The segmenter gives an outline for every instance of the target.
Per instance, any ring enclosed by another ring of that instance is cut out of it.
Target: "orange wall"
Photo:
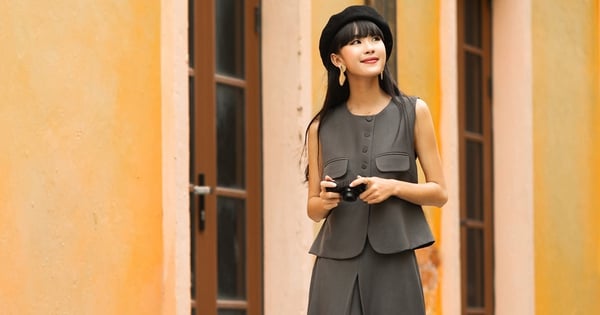
[[[0,205],[0,308],[3,314],[155,314],[161,309],[162,265],[160,66],[160,1],[115,1],[41,1],[0,1],[0,100]]]
[[[440,5],[438,1],[426,1],[398,0],[397,5],[397,15],[396,19],[397,31],[394,46],[396,52],[398,81],[399,88],[406,94],[419,96],[429,105],[438,134],[438,144],[441,148],[439,133],[441,105],[441,95],[440,82],[441,78],[439,29],[440,25]],[[442,242],[441,235],[441,214],[440,209],[425,206],[425,211],[436,240],[434,246],[417,251],[417,256],[419,261],[427,310],[428,314],[441,314],[441,285],[442,275],[440,251]]]
[[[536,313],[541,314],[599,314],[600,278],[600,231],[597,226],[600,221],[598,206],[600,199],[598,192],[600,173],[598,123],[600,118],[598,82],[599,78],[598,65],[599,34],[598,29],[598,1],[586,1],[534,0],[533,5],[533,71],[534,129],[535,249]]]

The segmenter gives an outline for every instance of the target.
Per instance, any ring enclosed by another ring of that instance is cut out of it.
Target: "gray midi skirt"
[[[349,259],[331,259],[320,257],[316,259],[311,280],[307,315],[425,315],[425,310],[423,292],[418,266],[414,252],[410,250],[394,254],[380,254],[374,251],[367,240],[364,250],[359,256]]]

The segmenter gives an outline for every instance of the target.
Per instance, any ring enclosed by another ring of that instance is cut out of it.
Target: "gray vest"
[[[391,101],[384,110],[374,116],[356,116],[349,112],[345,104],[337,107],[320,125],[319,135],[323,165],[323,176],[328,175],[338,182],[351,182],[357,175],[391,178],[414,183],[418,181],[414,140],[415,109],[416,99],[405,97],[399,106]],[[434,240],[420,205],[414,204],[396,197],[392,197],[379,204],[369,205],[359,200],[352,202],[343,201],[332,210],[322,226],[309,252],[320,257],[340,259],[350,258],[359,255],[368,241],[376,252],[384,254],[393,253],[429,246]]]

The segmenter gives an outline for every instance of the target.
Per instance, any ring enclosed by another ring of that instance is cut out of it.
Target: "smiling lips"
[[[373,64],[377,62],[380,59],[376,57],[371,57],[373,58],[368,58],[361,61],[361,63]]]

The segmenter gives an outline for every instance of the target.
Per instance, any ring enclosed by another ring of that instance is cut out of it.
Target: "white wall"
[[[493,2],[493,84],[494,98],[493,103],[494,147],[494,190],[495,290],[496,315],[535,314],[535,306],[533,195],[533,134],[532,61],[531,0],[504,0]]]
[[[187,17],[187,1],[161,0],[161,51],[162,153],[163,203],[163,239],[164,265],[163,276],[164,286],[162,314],[190,314],[190,286],[191,270],[190,266],[189,203],[188,187],[189,183],[189,145],[188,102],[187,19],[182,17]]]
[[[292,1],[270,0],[262,0],[262,95],[263,125],[264,257],[264,315],[297,314],[306,314],[308,291],[313,259],[307,252],[313,238],[313,224],[306,214],[306,187],[303,182],[302,171],[298,163],[302,148],[305,128],[311,114],[311,60],[310,53],[312,49],[310,17],[311,9],[309,0]]]
[[[444,314],[461,314],[461,281],[460,248],[460,207],[459,192],[460,182],[458,130],[458,87],[457,42],[457,9],[455,0],[445,0],[440,2],[440,37],[441,97],[440,142],[444,172],[446,179],[449,199],[442,211],[441,244],[441,254],[443,263],[441,267],[441,303]]]

